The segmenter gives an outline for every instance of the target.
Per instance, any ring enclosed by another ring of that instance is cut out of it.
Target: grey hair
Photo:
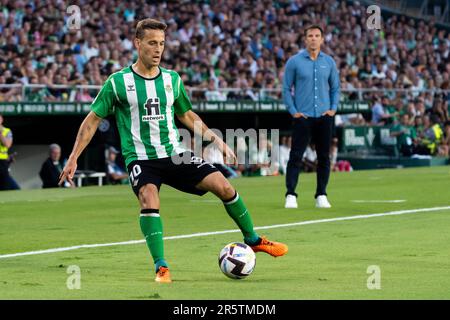
[[[50,152],[54,150],[54,149],[58,149],[61,150],[61,148],[58,144],[54,143],[55,144],[51,144],[49,147],[49,150]]]

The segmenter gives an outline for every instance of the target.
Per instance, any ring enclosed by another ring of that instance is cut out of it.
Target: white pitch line
[[[358,203],[399,203],[406,202],[406,200],[351,200],[351,202]]]
[[[395,211],[380,213],[363,215],[359,215],[316,220],[303,221],[294,223],[281,224],[257,227],[255,227],[255,230],[262,230],[286,227],[332,222],[341,221],[373,218],[377,217],[410,214],[416,213],[437,211],[450,210],[450,206],[445,206],[443,207],[436,207],[416,209]],[[131,241],[97,244],[87,244],[68,247],[57,248],[42,250],[0,255],[0,259],[3,259],[31,255],[35,255],[60,252],[86,248],[91,248],[113,246],[137,244],[145,243],[145,240],[131,240]],[[219,231],[198,233],[165,237],[164,240],[171,240],[206,236],[240,232],[239,228],[238,229],[226,230]]]

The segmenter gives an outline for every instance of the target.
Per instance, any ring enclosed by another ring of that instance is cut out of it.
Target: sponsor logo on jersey
[[[144,106],[147,114],[148,115],[142,116],[142,121],[158,121],[165,120],[165,115],[161,113],[160,105],[160,101],[158,97],[151,97],[153,98],[148,98]]]

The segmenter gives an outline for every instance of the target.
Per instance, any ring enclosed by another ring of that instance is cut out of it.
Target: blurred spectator
[[[121,167],[120,167],[116,161],[117,159],[117,154],[118,156],[119,152],[117,149],[112,146],[110,146],[107,150],[107,157],[106,161],[107,173],[107,177],[108,181],[112,184],[127,184],[129,180],[127,179],[129,178],[127,172]]]
[[[314,144],[310,144],[306,149],[302,159],[303,169],[304,172],[313,172],[317,171],[317,165],[318,163],[317,154],[315,150],[315,146]]]
[[[244,137],[242,136],[238,136],[236,140],[235,154],[236,154],[238,162],[236,166],[236,167],[233,168],[237,173],[240,176],[245,174],[247,170],[248,165],[249,153],[249,149],[246,142]]]
[[[9,184],[9,190],[19,190],[21,189],[19,185],[14,178],[10,175],[8,180]],[[10,154],[8,158],[8,163],[9,169],[16,160],[17,152],[14,152]]]
[[[253,176],[275,176],[279,175],[279,151],[274,150],[277,146],[273,147],[271,142],[265,134],[259,135],[257,143],[251,139],[249,139],[249,160],[250,164],[246,171],[248,175]]]
[[[7,128],[3,126],[3,117],[0,113],[0,190],[14,190],[18,188],[18,186],[12,178],[9,173],[9,168],[12,158],[9,157],[8,151],[11,147],[13,143],[13,135],[11,129]]]
[[[418,142],[415,153],[423,155],[434,155],[438,151],[438,147],[441,142],[444,138],[444,133],[440,125],[438,116],[434,115],[431,116],[425,115],[422,118],[423,125],[418,126]]]
[[[362,126],[366,124],[366,122],[362,114],[358,113],[351,113],[347,114],[336,114],[335,119],[335,125],[338,126]]]
[[[438,148],[438,156],[449,157],[450,155],[450,121],[447,121],[444,126],[444,136]]]
[[[37,102],[56,101],[56,99],[49,91],[47,87],[41,87],[41,86],[38,82],[38,81],[37,77],[32,77],[30,83],[30,84],[40,86],[38,87],[31,87],[30,90],[26,96],[28,101],[35,102]]]
[[[203,149],[203,159],[208,162],[212,164],[228,179],[235,178],[239,176],[237,172],[232,168],[228,166],[224,163],[223,155],[219,149],[213,144],[210,144]]]
[[[385,125],[388,121],[388,119],[390,119],[396,116],[396,113],[390,114],[386,112],[384,106],[382,102],[387,101],[384,99],[382,100],[378,98],[372,106],[372,119],[371,124],[374,125],[381,126]]]
[[[43,183],[42,188],[55,188],[59,187],[58,183],[60,174],[63,168],[64,163],[60,163],[61,153],[61,147],[57,144],[51,144],[49,147],[49,156],[44,163],[43,163],[39,172],[39,175]],[[70,184],[67,182],[62,186],[66,187],[75,186]]]
[[[205,96],[207,101],[226,101],[227,97],[223,92],[217,90],[215,81],[213,80],[215,79],[210,79],[209,82],[208,86],[208,90],[205,92]]]
[[[429,151],[429,154],[433,155],[437,153],[437,150],[438,146],[441,142],[441,141],[444,137],[444,133],[439,123],[439,117],[435,114],[430,116],[430,120],[431,122],[429,127],[425,129],[424,134],[423,132],[422,144],[426,146],[426,147]]]
[[[391,129],[390,137],[396,137],[397,141],[397,147],[399,152],[404,156],[410,157],[415,151],[414,147],[417,142],[417,136],[415,128],[410,123],[409,114],[405,113],[401,117],[400,123],[394,125]]]
[[[331,169],[333,172],[338,171],[347,171],[345,172],[353,171],[353,169],[351,166],[350,162],[346,160],[337,160],[338,156],[338,140],[337,138],[333,138],[331,146],[330,155],[330,159]]]
[[[280,173],[282,174],[286,174],[287,163],[289,159],[289,153],[290,155],[292,137],[290,136],[282,136],[281,138],[281,142],[279,150],[279,161]]]

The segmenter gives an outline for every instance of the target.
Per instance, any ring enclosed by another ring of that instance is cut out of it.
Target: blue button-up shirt
[[[316,60],[312,60],[307,50],[303,50],[287,60],[284,73],[283,86],[283,99],[287,109],[292,115],[299,112],[304,114],[309,117],[320,117],[325,111],[332,110],[337,110],[340,92],[340,83],[339,74],[335,62],[332,57],[324,53],[320,52]],[[294,95],[292,95],[292,88],[294,85]]]

